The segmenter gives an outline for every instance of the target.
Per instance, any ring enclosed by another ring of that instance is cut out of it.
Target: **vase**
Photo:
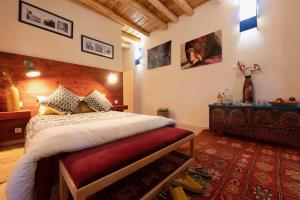
[[[7,90],[6,94],[7,106],[7,111],[9,112],[14,111],[18,111],[20,110],[19,101],[19,90],[13,85],[11,85]]]
[[[253,103],[253,95],[254,93],[253,86],[251,78],[251,76],[245,76],[245,79],[243,87],[243,103]]]

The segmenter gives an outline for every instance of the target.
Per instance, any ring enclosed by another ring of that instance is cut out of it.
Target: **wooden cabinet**
[[[300,107],[265,106],[249,106],[227,105],[209,105],[209,124],[211,132],[224,133],[228,133],[237,134],[242,136],[251,137],[259,140],[263,140],[287,144],[296,146],[300,146]]]
[[[26,110],[22,110],[24,111],[10,112],[0,112],[0,146],[4,146],[19,143],[24,141],[24,134],[26,125],[29,120],[31,116],[31,115],[30,111]]]
[[[112,109],[112,110],[116,111],[120,111],[123,112],[123,111],[128,109],[128,105],[114,105]]]

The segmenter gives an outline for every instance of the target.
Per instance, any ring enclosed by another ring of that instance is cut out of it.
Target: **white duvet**
[[[8,200],[30,200],[34,199],[33,191],[34,187],[35,173],[37,161],[44,157],[52,156],[64,152],[72,152],[103,144],[138,134],[139,133],[169,125],[175,124],[174,120],[161,117],[109,111],[104,113],[91,113],[62,116],[40,117],[31,124],[31,129],[27,128],[27,132],[35,132],[33,133],[26,133],[29,135],[26,142],[26,152],[18,162],[15,167],[9,179],[7,186],[7,196]],[[52,119],[52,125],[49,123]],[[68,123],[61,123],[65,121]]]

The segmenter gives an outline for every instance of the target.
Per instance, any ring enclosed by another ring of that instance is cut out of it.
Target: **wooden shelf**
[[[5,112],[0,112],[0,121],[3,120],[19,119],[26,118],[30,118],[31,114],[32,113],[28,110],[21,110],[21,111]]]

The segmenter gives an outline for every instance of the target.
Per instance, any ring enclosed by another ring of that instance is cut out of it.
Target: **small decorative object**
[[[289,99],[285,100],[282,98],[276,98],[276,100],[268,103],[272,104],[270,105],[277,106],[298,106],[299,102],[298,103],[295,97],[290,97]]]
[[[169,108],[165,107],[160,107],[157,111],[157,115],[160,116],[164,117],[169,118]]]
[[[83,35],[81,35],[81,51],[84,52],[100,56],[105,57],[112,59],[114,59],[114,49],[113,45],[97,40]]]
[[[240,62],[239,61],[236,68],[244,75],[245,79],[245,81],[243,87],[243,103],[253,103],[254,99],[254,90],[251,78],[252,74],[256,71],[261,71],[261,69],[259,65],[258,64],[254,64],[253,67],[247,67],[243,64]]]
[[[57,34],[71,38],[73,38],[73,22],[69,20],[52,13],[25,2],[24,1],[20,1],[19,12],[19,21],[23,23],[43,29]]]
[[[169,65],[171,64],[171,41],[168,41],[168,42],[152,48],[148,50],[148,69],[152,69]]]
[[[7,82],[8,86],[6,90],[6,99],[7,111],[11,112],[12,111],[18,111],[20,110],[19,99],[19,93],[18,89],[14,86],[11,76],[8,72],[2,72],[3,79]]]
[[[220,92],[218,92],[217,98],[217,102],[215,103],[219,104],[222,104],[222,96]]]
[[[228,89],[225,89],[225,90],[222,96],[222,103],[225,104],[233,104],[233,97],[231,93],[230,93]]]
[[[181,45],[181,68],[183,69],[187,69],[199,66],[211,64],[221,62],[222,60],[222,31],[220,30],[215,32],[214,32],[195,39],[187,42]]]

